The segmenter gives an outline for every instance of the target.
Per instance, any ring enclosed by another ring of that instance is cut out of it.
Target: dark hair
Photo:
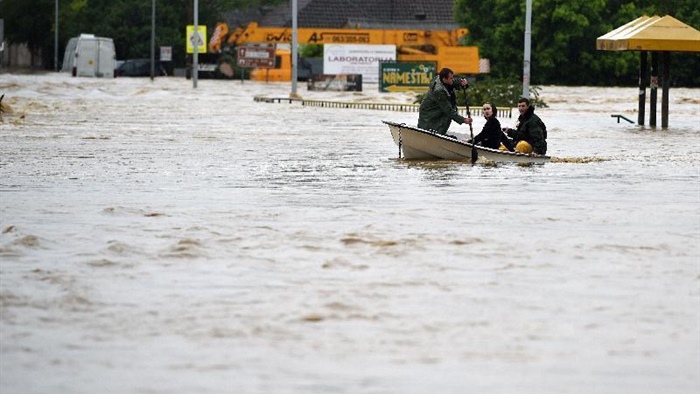
[[[518,100],[518,103],[522,103],[523,102],[527,104],[529,107],[530,103],[530,102],[528,98],[523,97]]]
[[[446,78],[451,74],[455,74],[454,73],[451,69],[444,67],[446,68],[442,68],[439,73],[440,80],[442,80]]]
[[[487,104],[491,106],[493,115],[495,118],[497,115],[497,109],[496,105],[488,101],[483,104],[485,105]]]

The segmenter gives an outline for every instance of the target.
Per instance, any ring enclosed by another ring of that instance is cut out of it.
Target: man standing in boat
[[[535,107],[531,105],[529,99],[521,97],[518,101],[519,116],[516,129],[505,129],[506,133],[513,139],[513,143],[517,152],[534,155],[545,155],[547,150],[547,133],[546,126],[538,116],[534,114]]]
[[[469,84],[465,78],[455,77],[453,71],[448,68],[443,68],[431,83],[428,91],[425,95],[419,108],[419,113],[418,128],[426,130],[432,130],[440,134],[445,135],[453,120],[459,124],[472,124],[472,118],[466,118],[458,114],[457,107],[455,89],[455,85],[465,87]]]

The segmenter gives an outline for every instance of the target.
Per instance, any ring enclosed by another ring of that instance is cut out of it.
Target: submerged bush
[[[486,102],[492,102],[498,107],[517,107],[517,102],[522,96],[522,84],[514,84],[509,80],[484,79],[480,81],[470,82],[467,93],[470,106],[479,106]],[[547,104],[539,98],[539,87],[530,86],[530,103],[539,108],[547,107]],[[457,102],[458,106],[465,106],[465,97],[464,92],[460,89],[457,93]],[[416,103],[422,102],[424,94],[416,95]]]

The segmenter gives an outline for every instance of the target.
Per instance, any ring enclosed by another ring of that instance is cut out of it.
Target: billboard
[[[337,74],[328,75],[322,74],[315,74],[307,82],[307,90],[312,91],[362,91],[362,74],[353,74],[349,75]]]
[[[380,80],[378,85],[380,92],[390,92],[403,91],[426,92],[431,82],[437,74],[437,62],[384,62],[379,65]]]
[[[324,47],[324,61],[323,66],[324,74],[361,74],[363,82],[377,83],[379,80],[379,63],[387,61],[396,61],[396,45],[362,45],[340,44],[326,44]]]

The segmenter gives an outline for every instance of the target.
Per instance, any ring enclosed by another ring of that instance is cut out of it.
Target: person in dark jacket
[[[512,152],[514,149],[512,143],[502,130],[500,123],[497,118],[497,109],[495,105],[489,102],[483,104],[483,112],[486,122],[481,131],[474,139],[474,144],[494,149],[506,149]],[[500,148],[502,144],[504,148]]]
[[[466,79],[454,76],[453,70],[447,68],[443,68],[431,83],[428,91],[425,95],[419,108],[418,128],[426,130],[432,130],[440,134],[445,135],[452,121],[462,124],[471,124],[472,119],[461,116],[457,110],[455,89],[455,85],[463,87],[466,87],[468,83]]]
[[[515,150],[522,153],[537,155],[545,155],[547,150],[547,133],[546,126],[538,116],[534,114],[535,107],[531,105],[529,99],[525,98],[521,98],[518,102],[518,109],[520,113],[516,129],[507,129],[506,131],[509,137],[511,137],[515,146]]]

